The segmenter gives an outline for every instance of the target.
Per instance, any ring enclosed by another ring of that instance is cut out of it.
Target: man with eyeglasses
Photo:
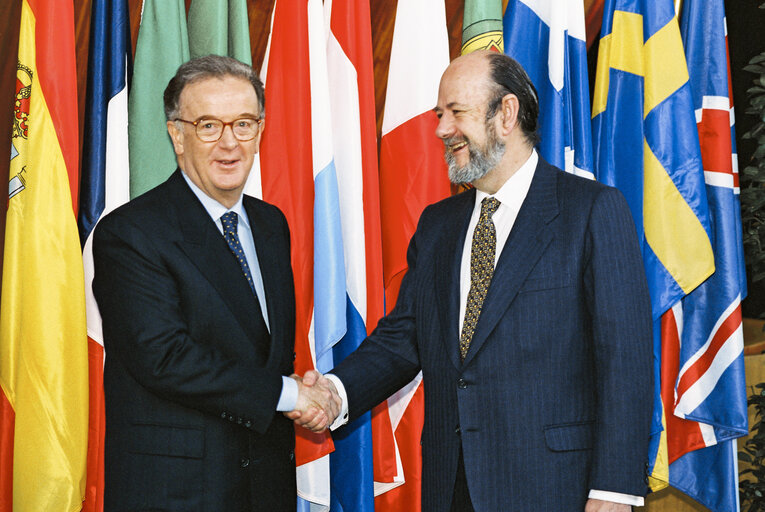
[[[106,398],[105,510],[289,511],[296,508],[293,424],[277,411],[321,411],[314,426],[319,428],[328,421],[325,411],[340,411],[327,389],[304,387],[293,373],[295,308],[288,225],[279,208],[242,194],[264,127],[264,88],[253,68],[228,57],[208,56],[182,64],[164,92],[167,125],[179,166],[167,181],[103,218],[96,228],[94,244],[95,272],[93,287],[103,321],[106,355],[104,383]]]

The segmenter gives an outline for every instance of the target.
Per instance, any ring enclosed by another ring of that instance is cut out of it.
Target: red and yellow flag
[[[84,493],[88,420],[88,373],[82,260],[72,205],[76,198],[76,190],[78,162],[78,135],[73,4],[56,0],[24,0],[22,6],[10,170],[9,194],[0,307],[0,376],[2,420],[0,438],[13,443],[12,457],[0,457],[2,480],[12,474],[12,490],[0,493],[0,510],[67,511],[80,510]]]

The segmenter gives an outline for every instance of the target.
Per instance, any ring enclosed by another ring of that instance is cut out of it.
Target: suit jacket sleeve
[[[259,432],[266,432],[274,416],[282,384],[280,371],[257,366],[252,358],[240,355],[230,342],[230,337],[242,336],[241,332],[220,332],[220,339],[196,339],[190,334],[187,317],[181,302],[191,299],[183,288],[191,279],[204,279],[200,276],[180,275],[163,251],[168,243],[151,236],[151,227],[139,226],[118,211],[102,220],[96,228],[94,243],[95,277],[93,286],[103,320],[107,357],[116,357],[135,380],[153,393],[173,402],[217,416],[228,415],[246,419],[247,427]],[[205,297],[196,297],[200,303],[205,304]]]
[[[407,252],[407,260],[408,268],[402,282],[394,309],[387,315],[381,318],[372,334],[351,354],[330,372],[337,376],[343,384],[348,395],[349,421],[353,420],[383,401],[412,380],[421,369],[417,344],[416,317],[417,304],[416,297],[418,277],[417,267],[418,251],[418,241],[428,208],[420,218],[417,230],[410,241]]]
[[[585,294],[592,321],[592,332],[596,378],[596,417],[593,459],[590,476],[590,488],[641,496],[645,494],[645,463],[647,458],[653,390],[651,307],[636,231],[629,209],[621,193],[611,188],[604,188],[597,196],[591,211],[585,248],[587,255],[584,277]]]

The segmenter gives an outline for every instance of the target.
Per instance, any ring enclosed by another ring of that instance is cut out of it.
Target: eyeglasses
[[[192,121],[177,118],[174,120],[193,125],[197,136],[202,142],[215,142],[220,139],[226,126],[231,126],[232,132],[235,138],[242,142],[248,141],[254,139],[259,133],[262,122],[262,118],[257,119],[253,118],[240,118],[230,122],[224,122],[221,120],[213,118],[204,118]]]

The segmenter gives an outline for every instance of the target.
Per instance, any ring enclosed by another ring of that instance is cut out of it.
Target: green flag
[[[503,28],[502,19],[503,13],[502,0],[464,0],[464,10],[461,55],[464,55],[479,50],[488,49],[503,53]]]
[[[135,197],[163,182],[178,167],[166,126],[163,104],[163,92],[169,81],[174,75],[178,67],[189,59],[189,49],[184,0],[144,0],[143,8],[137,43],[129,102],[130,197]]]
[[[190,7],[188,17],[189,45],[192,58],[203,56],[210,54],[229,56],[248,64],[252,64],[246,0],[193,0]]]

